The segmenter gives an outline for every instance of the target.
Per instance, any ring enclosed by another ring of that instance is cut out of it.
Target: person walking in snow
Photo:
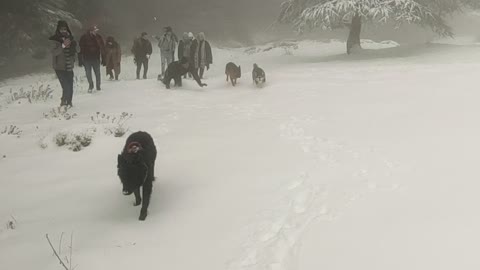
[[[151,43],[148,39],[147,34],[146,32],[143,32],[140,38],[135,39],[133,46],[131,50],[134,56],[134,61],[137,66],[136,73],[136,78],[140,80],[140,72],[143,64],[143,79],[146,79],[147,77],[148,68],[149,64],[149,60],[152,53],[152,47]]]
[[[164,35],[160,37],[157,37],[158,41],[159,41],[158,46],[160,48],[161,58],[161,75],[162,79],[164,77],[166,68],[174,61],[174,56],[176,45],[176,43],[174,35],[170,27],[166,27]]]
[[[74,74],[73,70],[75,61],[76,51],[76,42],[66,21],[60,20],[57,24],[55,34],[48,39],[53,42],[53,46],[51,50],[52,54],[52,64],[58,79],[62,88],[62,94],[60,106],[65,106],[72,107],[73,91],[73,84]]]
[[[88,30],[80,39],[79,44],[80,46],[79,63],[80,66],[84,65],[89,86],[88,92],[91,93],[94,87],[92,76],[92,68],[94,72],[96,79],[96,90],[99,91],[101,90],[101,77],[100,64],[106,66],[105,59],[105,48],[104,41],[102,37],[98,32],[99,32],[98,26],[91,26]]]
[[[119,75],[121,71],[121,49],[118,43],[117,43],[113,37],[109,36],[106,40],[105,52],[106,60],[105,58],[106,66],[106,72],[110,79],[112,81],[114,77],[116,81],[117,80],[119,79]]]
[[[184,56],[189,62],[190,60],[190,50],[193,40],[193,33],[192,35],[192,39],[189,34],[190,33],[184,32],[183,35],[183,39],[179,41],[178,50],[178,59],[182,59]],[[188,74],[191,79],[192,75],[192,74],[188,73]],[[185,74],[184,77],[185,79],[187,76],[187,74]]]
[[[206,41],[204,32],[200,32],[197,36],[197,39],[192,42],[191,49],[191,60],[201,79],[203,79],[205,68],[208,70],[210,66],[213,62],[213,59],[211,47],[208,41]]]

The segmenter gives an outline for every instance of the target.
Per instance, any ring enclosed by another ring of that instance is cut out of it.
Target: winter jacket
[[[72,35],[70,30],[66,24],[66,23],[61,21],[57,27],[55,34],[48,39],[52,41],[52,47],[51,51],[52,55],[52,66],[54,70],[69,71],[73,70],[74,65],[75,61],[76,51],[77,44]],[[67,27],[67,31],[69,32],[69,36],[63,36],[59,30],[60,26]],[[63,48],[62,45],[65,39],[70,39],[71,41],[70,47],[66,48]]]
[[[105,60],[107,68],[108,69],[112,69],[118,66],[120,66],[121,60],[121,49],[119,45],[113,38],[109,37],[108,39],[107,37],[107,42],[105,48]],[[111,41],[112,45],[108,45]]]
[[[190,50],[190,59],[192,63],[200,63],[204,60],[207,65],[212,64],[213,62],[213,57],[211,47],[208,41],[204,40],[200,41],[197,39],[192,42],[192,44]],[[202,53],[197,53],[197,49],[198,51],[200,47],[201,48],[202,43],[205,43],[205,55],[206,59],[201,59],[200,60]],[[199,59],[196,59],[195,57],[196,55]]]
[[[93,35],[89,32],[82,35],[79,42],[80,50],[80,56],[82,61],[95,60],[100,60],[105,61],[105,45],[103,39],[100,34]]]
[[[190,58],[191,54],[191,50],[192,42],[191,40],[182,40],[179,42],[178,49],[178,59],[182,59],[182,57]]]
[[[159,40],[158,46],[160,49],[161,53],[172,53],[175,51],[176,43],[175,39],[172,34],[169,38],[165,35],[163,35]]]
[[[152,51],[152,46],[150,41],[146,39],[140,38],[135,39],[135,40],[131,51],[136,59],[143,59],[147,57],[147,55],[151,55],[153,50]]]

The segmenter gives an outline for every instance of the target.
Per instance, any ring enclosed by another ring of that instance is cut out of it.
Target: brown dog
[[[233,86],[235,86],[238,78],[241,78],[241,68],[240,66],[236,66],[234,63],[230,62],[226,65],[225,73],[227,77],[226,80],[228,83],[229,77]]]

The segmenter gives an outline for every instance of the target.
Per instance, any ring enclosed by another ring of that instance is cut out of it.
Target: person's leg
[[[166,53],[162,53],[161,56],[161,73],[163,77],[165,75],[166,65]]]
[[[147,75],[148,69],[149,60],[150,59],[146,58],[144,60],[144,68],[143,79],[147,79]]]
[[[109,76],[109,79],[112,80],[114,76],[113,73],[113,71],[114,67],[112,65],[108,64],[107,63],[106,70],[106,75]]]
[[[101,77],[100,64],[100,60],[95,60],[95,62],[93,64],[93,69],[95,73],[96,81],[96,88],[97,90],[101,90]]]
[[[68,71],[66,72],[67,86],[67,94],[66,101],[67,105],[73,106],[72,102],[73,98],[73,89],[74,75],[73,71]]]
[[[167,57],[167,68],[173,61],[173,57],[170,55],[171,56]]]
[[[87,80],[89,84],[89,86],[88,90],[91,91],[94,87],[93,81],[92,78],[92,65],[90,61],[91,60],[88,60],[83,62],[86,73]]]
[[[66,101],[65,103],[66,97],[66,88],[67,90],[65,76],[65,71],[57,70],[55,70],[57,77],[59,80],[60,84],[62,88],[62,93],[60,106],[66,105]]]
[[[206,70],[202,67],[198,70],[200,70],[199,75],[200,79],[203,79],[204,70]]]
[[[143,60],[142,59],[138,59],[137,57],[136,61],[137,67],[136,74],[136,78],[139,79],[140,79],[140,73],[143,62]]]
[[[116,64],[114,69],[115,73],[115,80],[118,80],[119,79],[119,75],[121,71],[121,67],[119,63],[117,66]]]

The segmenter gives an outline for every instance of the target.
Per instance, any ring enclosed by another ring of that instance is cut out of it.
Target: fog
[[[216,47],[234,47],[247,46],[288,39],[311,39],[327,41],[332,39],[346,40],[349,30],[345,28],[332,31],[317,29],[299,36],[295,33],[290,25],[276,25],[272,27],[280,11],[280,5],[285,0],[204,0],[200,1],[186,0],[140,0],[136,1],[126,0],[47,0],[38,3],[48,3],[49,7],[55,7],[50,14],[44,13],[34,19],[22,13],[27,5],[19,3],[15,9],[3,11],[11,12],[10,17],[2,15],[0,22],[9,22],[1,25],[0,64],[0,77],[7,77],[18,72],[27,72],[49,67],[45,53],[44,58],[31,61],[31,55],[38,51],[47,51],[48,37],[53,33],[57,19],[62,18],[61,14],[70,14],[81,22],[84,27],[75,27],[76,23],[70,22],[75,36],[78,40],[90,25],[97,25],[100,29],[102,36],[114,36],[120,43],[126,53],[130,51],[133,39],[139,36],[140,32],[147,32],[149,36],[160,35],[166,26],[171,26],[179,38],[183,32],[205,32],[207,39]],[[397,30],[390,25],[365,22],[362,28],[361,38],[377,41],[392,40],[402,44],[409,43],[423,43],[431,41],[437,37],[429,28],[422,28],[416,25],[405,24]],[[467,12],[448,18],[449,24],[452,28],[456,37],[480,37],[480,14]],[[50,16],[57,13],[58,17]],[[26,3],[31,0],[21,0]],[[7,68],[7,58],[10,62]]]
[[[183,0],[174,0],[164,1],[152,0],[130,1],[123,0],[104,6],[105,14],[99,14],[98,18],[92,17],[86,24],[102,24],[101,18],[109,18],[103,22],[107,28],[111,28],[113,34],[123,39],[136,36],[143,31],[153,35],[160,34],[164,26],[171,26],[176,34],[180,35],[185,31],[194,33],[202,31],[206,33],[208,39],[223,43],[232,43],[239,42],[243,44],[251,44],[258,40],[264,40],[265,31],[275,20],[279,12],[282,0],[241,0],[205,0],[201,1]]]
[[[208,39],[212,41],[218,46],[246,46],[275,40],[304,38],[326,40],[331,38],[346,39],[348,29],[329,31],[315,30],[299,37],[288,25],[277,26],[273,29],[269,27],[276,19],[279,13],[282,0],[205,0],[201,1],[183,0],[170,0],[166,1],[150,0],[131,1],[123,0],[116,1],[110,0],[113,4],[107,4],[103,7],[103,11],[85,21],[84,25],[98,24],[100,27],[104,26],[104,34],[116,36],[119,40],[128,41],[145,31],[152,35],[160,34],[164,26],[171,26],[179,37],[184,32],[205,32]],[[422,43],[430,41],[437,36],[428,28],[422,28],[416,25],[410,25],[406,24],[397,29],[391,26],[371,23],[366,23],[362,30],[362,38],[377,40],[394,40],[400,43]],[[452,27],[456,36],[480,36],[478,28],[480,21],[480,16],[468,13],[458,14],[447,19]]]

